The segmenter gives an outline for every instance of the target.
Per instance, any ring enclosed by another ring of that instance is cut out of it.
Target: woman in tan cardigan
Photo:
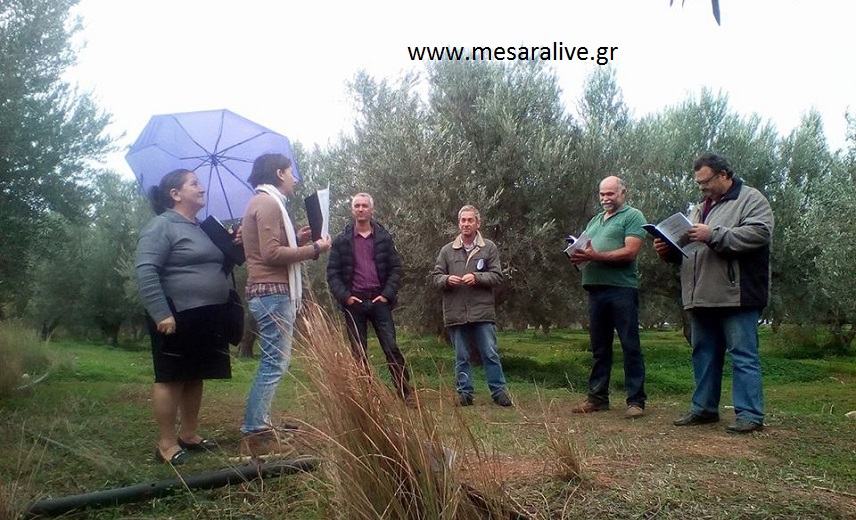
[[[307,225],[296,232],[286,210],[286,197],[293,195],[296,180],[292,174],[291,161],[282,154],[266,154],[256,158],[248,182],[258,191],[249,204],[242,221],[242,232],[248,270],[246,293],[249,308],[258,325],[261,351],[259,366],[248,397],[241,433],[247,436],[272,434],[274,426],[270,417],[271,403],[278,384],[288,367],[290,359],[294,319],[301,303],[302,283],[301,262],[311,259],[317,260],[320,254],[329,250],[331,245],[329,236],[312,242],[310,229]]]

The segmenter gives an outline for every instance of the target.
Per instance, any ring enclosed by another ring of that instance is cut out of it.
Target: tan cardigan
[[[314,249],[311,244],[307,246],[295,247],[288,245],[282,214],[276,201],[269,194],[259,193],[252,198],[243,217],[242,226],[242,235],[248,272],[247,284],[262,283],[288,283],[288,264],[314,258]]]

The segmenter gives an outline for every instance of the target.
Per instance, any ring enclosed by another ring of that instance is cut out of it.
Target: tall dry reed
[[[317,305],[307,304],[297,327],[296,354],[303,358],[312,402],[321,419],[316,428],[322,440],[325,472],[332,483],[335,513],[343,519],[450,519],[505,518],[509,516],[508,500],[493,482],[463,482],[462,465],[482,464],[480,447],[463,420],[450,427],[441,428],[434,413],[417,397],[416,409],[408,409],[392,390],[377,378],[371,369],[354,360],[340,324],[333,320]]]

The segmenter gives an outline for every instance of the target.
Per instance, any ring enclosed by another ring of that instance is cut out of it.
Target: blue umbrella
[[[267,153],[281,153],[293,161],[292,172],[297,182],[300,178],[290,142],[286,137],[227,110],[213,110],[153,116],[125,156],[144,193],[159,183],[162,177],[171,171],[181,168],[196,172],[207,192],[207,201],[202,218],[212,215],[221,220],[230,220],[241,217],[254,191],[247,181],[254,160],[260,155]]]

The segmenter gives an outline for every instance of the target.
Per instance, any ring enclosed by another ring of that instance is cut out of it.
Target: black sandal
[[[186,442],[179,438],[178,441],[178,445],[185,450],[192,451],[214,451],[219,450],[219,446],[217,442],[213,440],[203,438],[200,442],[196,443],[190,443]]]
[[[154,454],[154,457],[157,462],[166,463],[175,466],[184,464],[188,460],[190,455],[187,450],[183,448],[179,450],[175,453],[168,459],[165,458],[160,451],[160,449],[156,447]]]

